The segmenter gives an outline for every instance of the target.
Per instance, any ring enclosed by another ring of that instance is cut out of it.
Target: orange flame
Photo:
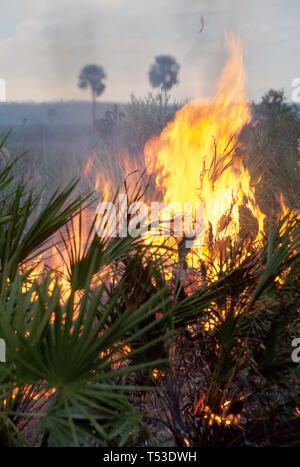
[[[82,172],[82,176],[83,178],[87,177],[90,172],[93,165],[94,161],[96,157],[96,152],[94,152],[90,157],[89,156],[86,164],[85,167]]]
[[[235,239],[239,231],[239,207],[246,204],[258,221],[258,231],[262,232],[264,216],[260,211],[255,202],[254,192],[250,184],[250,176],[242,162],[242,157],[235,154],[242,149],[238,140],[239,132],[251,119],[249,103],[244,89],[246,78],[242,55],[242,44],[240,39],[226,33],[225,38],[230,55],[217,84],[217,92],[215,98],[201,99],[187,104],[176,113],[175,119],[166,126],[160,135],[154,137],[146,143],[144,152],[146,166],[149,173],[156,172],[156,187],[163,192],[164,200],[168,203],[178,202],[182,203],[202,201],[204,205],[204,221],[206,228],[210,222],[214,237],[223,238],[229,235]],[[222,216],[230,213],[230,226],[222,229]]]

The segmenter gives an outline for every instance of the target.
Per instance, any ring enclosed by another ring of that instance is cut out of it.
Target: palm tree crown
[[[173,86],[173,85],[178,84],[178,75],[180,67],[175,58],[169,55],[160,55],[155,58],[155,62],[151,66],[149,72],[149,80],[152,87],[157,87],[161,86],[164,91],[170,90]]]

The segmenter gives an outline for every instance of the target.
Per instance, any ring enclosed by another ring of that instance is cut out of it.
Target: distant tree
[[[180,67],[175,58],[169,55],[160,55],[155,58],[155,62],[151,66],[149,72],[149,79],[151,86],[155,88],[160,87],[165,93],[171,89],[175,84],[178,84],[178,75]]]
[[[257,104],[253,104],[254,115],[261,122],[260,126],[264,128],[268,142],[268,143],[271,148],[270,154],[275,152],[283,154],[287,149],[291,149],[295,153],[298,147],[298,141],[300,137],[300,120],[298,114],[298,110],[295,104],[287,102],[283,90],[278,90],[270,89],[262,98],[261,102]]]
[[[78,87],[82,89],[90,88],[92,95],[92,117],[93,125],[95,125],[96,105],[96,98],[102,94],[105,89],[105,85],[103,81],[107,77],[102,67],[94,64],[90,65],[86,65],[81,71],[79,77]]]
[[[166,122],[166,116],[168,104],[168,97],[167,92],[176,84],[178,84],[178,75],[180,67],[175,58],[169,55],[160,55],[155,58],[155,62],[151,65],[148,73],[151,86],[154,88],[160,87],[160,91],[159,98],[160,102],[159,106],[160,112],[160,126],[162,130]],[[164,94],[164,103],[163,100],[163,92]]]

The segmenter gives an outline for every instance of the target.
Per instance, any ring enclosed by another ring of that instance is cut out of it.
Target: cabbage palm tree
[[[105,85],[103,81],[107,77],[102,67],[94,64],[90,64],[85,66],[81,71],[79,77],[78,87],[82,89],[86,89],[89,87],[91,91],[92,95],[92,119],[93,125],[95,125],[96,103],[96,98],[102,94],[105,89]]]
[[[151,66],[149,70],[149,79],[151,86],[155,88],[160,87],[165,93],[171,89],[175,84],[178,84],[178,75],[180,67],[175,58],[169,55],[160,55],[155,58],[155,62]]]
[[[159,100],[160,116],[160,129],[162,130],[166,123],[166,114],[168,99],[167,92],[176,84],[178,84],[178,75],[180,67],[175,58],[169,55],[160,55],[155,58],[155,62],[151,65],[148,74],[150,83],[153,88],[160,88],[160,93],[158,96]],[[163,92],[164,94],[164,103],[163,100]]]

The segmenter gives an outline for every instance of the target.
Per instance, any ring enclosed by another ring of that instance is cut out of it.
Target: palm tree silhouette
[[[90,88],[92,93],[92,118],[93,126],[95,125],[96,105],[96,98],[102,94],[105,89],[105,85],[102,81],[107,77],[102,67],[94,64],[90,65],[86,65],[81,71],[79,77],[78,88],[85,89]]]

